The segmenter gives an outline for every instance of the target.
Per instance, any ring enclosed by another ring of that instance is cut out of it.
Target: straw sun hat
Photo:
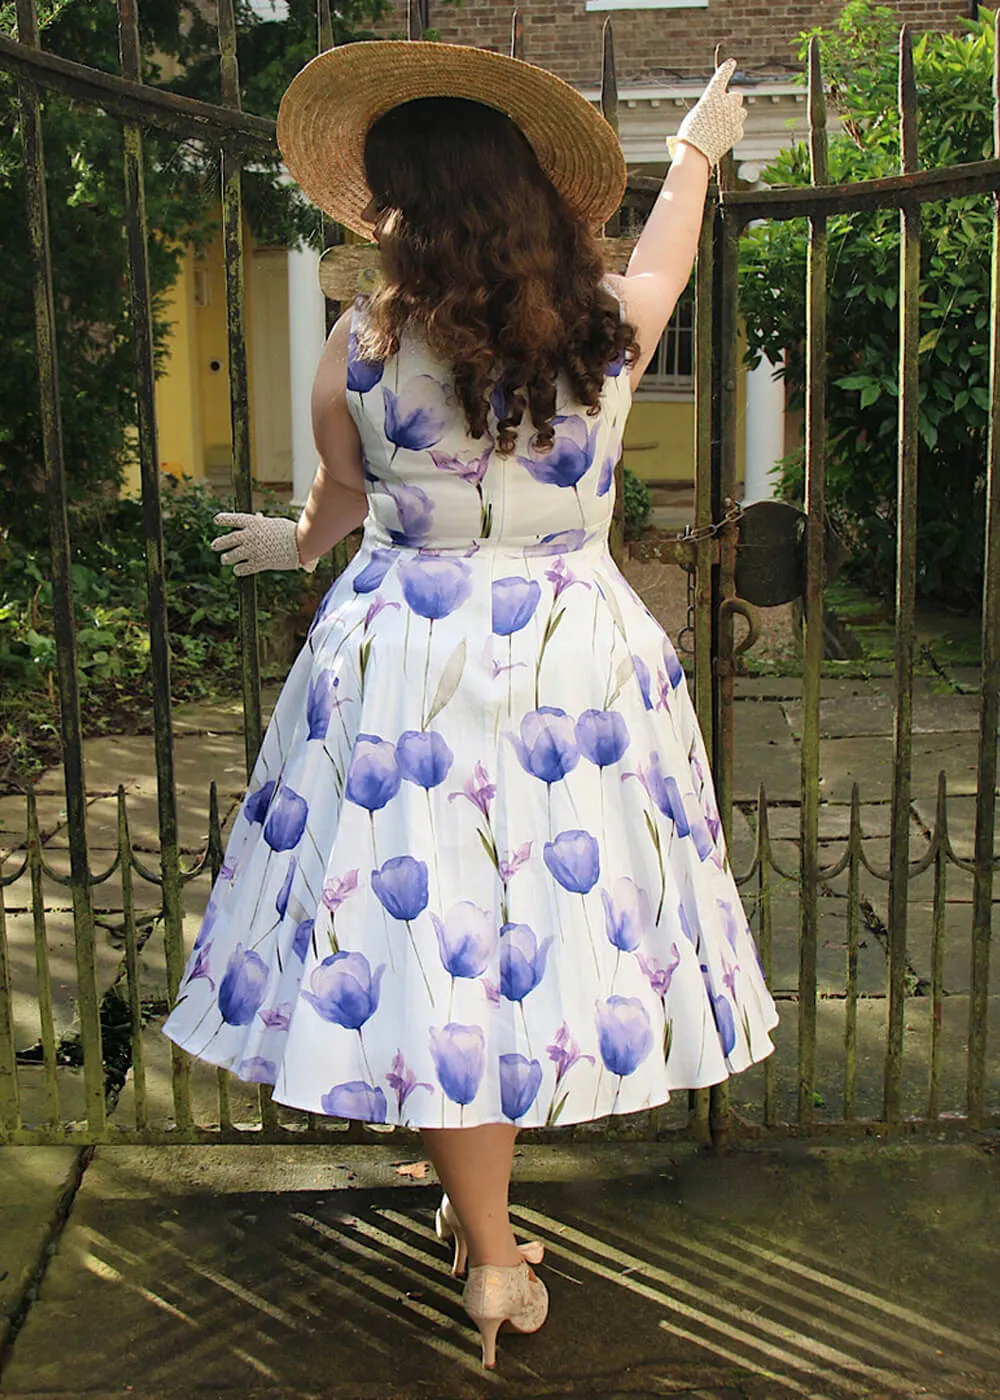
[[[287,169],[309,199],[336,221],[369,238],[374,228],[362,215],[371,198],[365,177],[363,154],[366,135],[374,121],[395,106],[420,97],[448,96],[475,100],[509,115],[530,143],[541,167],[572,209],[596,227],[604,223],[618,207],[626,184],[626,167],[618,139],[611,127],[581,94],[553,74],[520,60],[477,48],[430,42],[373,41],[349,44],[320,54],[295,76],[281,102],[277,125],[278,143]]]

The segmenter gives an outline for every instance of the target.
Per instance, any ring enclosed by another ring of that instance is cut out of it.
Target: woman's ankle
[[[488,1265],[496,1267],[518,1267],[523,1261],[511,1232],[509,1239],[498,1239],[479,1242],[469,1241],[469,1267]]]

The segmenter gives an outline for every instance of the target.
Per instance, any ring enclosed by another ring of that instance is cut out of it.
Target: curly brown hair
[[[365,143],[365,170],[377,210],[384,280],[372,296],[359,347],[366,359],[383,360],[398,350],[401,334],[410,327],[422,331],[432,351],[453,368],[456,390],[473,437],[485,435],[491,396],[499,386],[497,451],[510,454],[526,409],[536,430],[533,448],[544,453],[554,442],[557,378],[564,371],[578,401],[595,415],[609,365],[633,362],[639,352],[634,327],[622,319],[619,301],[603,283],[605,268],[597,239],[584,222],[572,212],[541,169],[529,143],[509,117],[481,103],[457,98],[421,98],[397,106],[373,123]]]

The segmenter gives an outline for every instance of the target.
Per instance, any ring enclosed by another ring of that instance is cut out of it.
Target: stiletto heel
[[[460,1277],[465,1271],[468,1257],[467,1240],[464,1230],[447,1195],[444,1194],[435,1215],[435,1234],[444,1244],[453,1241],[453,1261],[451,1271],[451,1277]],[[523,1260],[531,1264],[540,1263],[544,1256],[544,1245],[538,1241],[530,1241],[516,1246]]]
[[[547,1316],[549,1303],[547,1290],[526,1263],[515,1266],[484,1265],[471,1267],[463,1295],[463,1304],[468,1315],[477,1324],[482,1340],[482,1361],[485,1368],[495,1367],[495,1347],[497,1331],[506,1322],[515,1330],[524,1333],[535,1332],[542,1326]]]

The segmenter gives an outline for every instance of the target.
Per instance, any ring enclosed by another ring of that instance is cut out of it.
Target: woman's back
[[[357,336],[366,311],[355,311],[348,358],[348,406],[361,439],[369,501],[368,532],[376,543],[447,549],[492,546],[514,550],[543,546],[548,536],[583,531],[588,541],[606,541],[614,500],[613,474],[631,401],[628,376],[619,364],[608,374],[597,413],[591,413],[574,400],[564,377],[558,382],[553,446],[542,454],[532,450],[535,429],[526,415],[516,432],[516,451],[502,455],[496,451],[497,420],[505,411],[495,391],[484,436],[473,438],[455,389],[455,373],[433,354],[419,333],[405,333],[398,351],[381,364],[369,363],[359,358]]]

